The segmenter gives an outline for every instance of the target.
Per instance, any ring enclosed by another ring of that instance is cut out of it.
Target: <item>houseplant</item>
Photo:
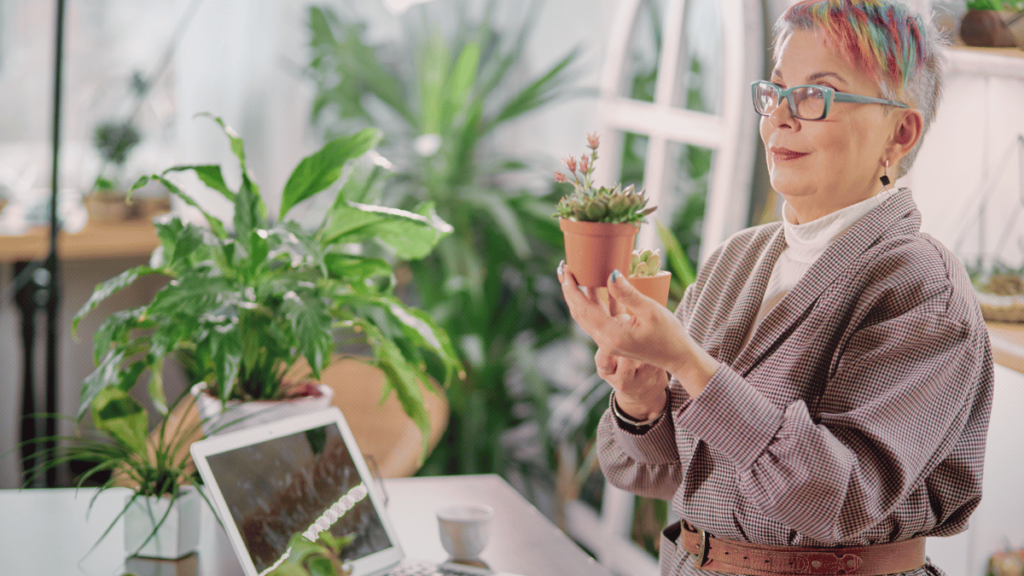
[[[642,191],[636,192],[632,184],[624,188],[617,184],[611,187],[595,186],[592,179],[598,157],[599,137],[591,133],[587,138],[590,154],[584,153],[578,160],[570,155],[564,162],[571,176],[556,171],[555,182],[571,182],[574,190],[559,201],[554,216],[558,218],[565,239],[566,261],[581,287],[603,287],[614,270],[628,270],[634,242],[641,222],[657,207],[647,207],[647,199]]]
[[[271,219],[256,184],[248,172],[243,140],[219,118],[213,118],[224,130],[240,166],[241,181],[237,190],[228,188],[219,165],[176,166],[138,180],[132,190],[154,180],[201,213],[207,226],[188,223],[177,216],[156,224],[161,243],[147,264],[132,268],[98,286],[73,319],[73,327],[102,301],[144,275],[162,275],[170,281],[146,305],[112,314],[96,331],[94,359],[98,367],[83,383],[79,415],[84,414],[99,392],[112,386],[128,391],[148,372],[148,390],[156,406],[165,406],[161,369],[167,356],[185,354],[191,375],[206,385],[206,393],[222,402],[278,400],[317,394],[310,382],[287,382],[280,377],[302,357],[316,379],[335,351],[335,337],[357,337],[372,349],[372,362],[387,375],[387,392],[394,391],[403,407],[424,434],[430,428],[419,383],[430,377],[447,386],[462,370],[447,336],[425,312],[406,305],[393,295],[394,269],[383,259],[359,254],[360,243],[371,240],[382,243],[402,259],[423,258],[450,229],[426,203],[413,212],[368,204],[386,172],[365,155],[379,142],[380,132],[370,128],[333,140],[299,163],[284,186],[279,217]],[[199,206],[193,196],[168,177],[177,172],[193,172],[203,184],[234,203],[233,234],[225,223]],[[312,230],[286,217],[294,206],[323,192],[330,202]]]
[[[76,483],[80,488],[95,478],[106,477],[92,498],[89,509],[103,491],[116,487],[127,487],[131,489],[124,506],[97,541],[96,546],[106,537],[117,522],[125,518],[125,549],[129,556],[176,559],[195,551],[199,544],[200,499],[213,506],[197,486],[199,479],[189,455],[188,439],[195,433],[197,424],[189,424],[170,417],[162,418],[152,434],[147,437],[150,416],[144,407],[119,388],[107,387],[97,393],[90,404],[94,429],[70,436],[59,436],[42,439],[52,443],[39,454],[38,463],[29,473],[25,486],[30,486],[35,478],[49,470],[72,461],[89,464]]]
[[[101,156],[102,161],[101,170],[94,183],[92,192],[83,199],[91,219],[103,222],[116,222],[133,216],[135,207],[126,202],[127,191],[123,182],[124,165],[132,150],[141,142],[141,134],[131,121],[105,121],[96,126],[93,133],[93,144]]]
[[[967,10],[961,19],[960,28],[960,36],[966,45],[982,47],[1016,47],[1024,49],[1024,0],[967,0]]]
[[[672,275],[669,271],[661,269],[660,251],[656,249],[652,250],[646,249],[644,250],[634,250],[631,256],[628,279],[631,285],[643,294],[663,305],[667,305],[670,289]]]
[[[580,69],[578,49],[554,56],[550,65],[538,70],[529,68],[529,41],[541,15],[540,3],[532,4],[522,21],[497,16],[522,13],[513,2],[489,0],[468,11],[461,1],[437,0],[414,7],[385,23],[394,36],[382,35],[362,13],[372,13],[378,3],[349,1],[310,10],[311,58],[308,71],[317,84],[313,121],[328,135],[358,127],[377,126],[386,133],[379,151],[394,163],[395,176],[383,196],[388,204],[408,209],[424,201],[434,202],[441,217],[456,227],[429,256],[398,268],[409,281],[404,292],[419,301],[449,334],[466,367],[466,381],[447,390],[451,412],[446,441],[438,445],[423,468],[424,473],[470,473],[533,474],[516,454],[519,445],[533,455],[546,439],[512,439],[509,432],[519,426],[544,431],[552,384],[536,372],[538,351],[571,335],[569,316],[551,272],[562,257],[562,236],[551,216],[558,194],[544,184],[547,158],[530,157],[526,151],[499,144],[498,138],[519,120],[551,104],[584,92],[573,82]]]

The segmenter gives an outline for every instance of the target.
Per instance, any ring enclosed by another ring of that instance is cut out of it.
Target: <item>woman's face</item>
[[[765,148],[771,183],[774,189],[784,196],[793,211],[787,216],[796,223],[808,222],[873,196],[882,189],[879,178],[884,171],[886,149],[895,126],[895,114],[886,114],[882,105],[834,102],[827,118],[816,122],[793,118],[787,102],[782,102],[770,116],[760,118],[760,132]],[[851,65],[829,48],[811,31],[795,31],[781,45],[771,81],[783,88],[806,84],[824,85],[840,92],[882,98],[880,89],[871,78]]]

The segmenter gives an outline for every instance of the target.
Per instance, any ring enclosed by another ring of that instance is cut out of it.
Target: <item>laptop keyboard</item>
[[[448,562],[441,565],[430,562],[419,562],[407,560],[382,576],[480,576],[495,573],[491,570],[477,567],[460,565]]]

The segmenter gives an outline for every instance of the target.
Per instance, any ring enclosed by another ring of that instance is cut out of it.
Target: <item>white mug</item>
[[[476,559],[488,543],[490,523],[494,515],[494,510],[489,506],[472,504],[451,506],[439,509],[436,513],[438,519],[440,536],[442,545],[454,560],[465,560]]]

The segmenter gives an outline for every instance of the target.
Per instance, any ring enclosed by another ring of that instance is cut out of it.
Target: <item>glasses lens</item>
[[[754,92],[754,105],[757,112],[762,115],[770,115],[778,105],[779,95],[777,88],[772,84],[765,82],[761,82],[756,85]]]
[[[789,96],[793,107],[796,111],[795,115],[799,118],[807,120],[817,120],[823,117],[825,110],[826,95],[822,89],[812,86],[796,88]]]

